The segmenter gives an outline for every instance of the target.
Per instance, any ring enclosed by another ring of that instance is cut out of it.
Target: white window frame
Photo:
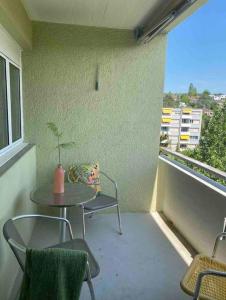
[[[5,154],[14,149],[18,146],[23,143],[24,139],[24,130],[23,111],[23,107],[22,86],[22,70],[21,66],[16,63],[9,58],[1,52],[0,51],[0,55],[4,60],[5,58],[6,66],[6,91],[7,99],[8,119],[8,129],[9,145],[1,149],[0,150],[0,159]],[[20,108],[21,128],[21,138],[14,142],[12,140],[12,124],[11,119],[12,121],[11,102],[11,101],[10,80],[10,64],[14,65],[15,67],[19,69],[20,79]]]

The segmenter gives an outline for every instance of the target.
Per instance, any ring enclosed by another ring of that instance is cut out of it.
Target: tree
[[[203,99],[209,99],[210,97],[210,92],[208,90],[204,90],[201,96]]]
[[[211,98],[207,99],[209,98],[202,98],[202,95],[197,103],[197,108],[203,108],[210,109],[212,108],[214,104],[212,99]]]
[[[167,95],[166,93],[163,99],[163,106],[166,107],[170,107],[174,108],[178,107],[179,103],[178,105],[178,101],[175,101],[173,97],[171,92],[170,91]]]
[[[191,83],[190,82],[188,93],[189,96],[196,96],[197,94],[197,90],[193,84]]]
[[[190,100],[187,94],[182,94],[180,98],[180,101],[185,103],[186,105],[190,105]]]
[[[202,121],[202,123],[201,134],[204,135],[206,130],[207,130],[209,122],[211,118],[210,116],[203,114]]]
[[[226,133],[226,101],[222,108],[215,109],[213,116],[209,122],[206,130],[202,139],[200,143],[200,154],[203,161],[212,166],[221,170],[226,171]]]
[[[160,146],[164,147],[168,147],[169,143],[169,136],[167,134],[161,133],[160,138]]]
[[[197,148],[192,151],[182,153],[189,156],[195,159],[206,163],[207,164],[223,171],[226,171],[226,133],[226,102],[224,102],[223,108],[218,107],[214,111],[213,117],[208,122],[207,128],[204,132],[203,136],[201,139],[200,144]]]

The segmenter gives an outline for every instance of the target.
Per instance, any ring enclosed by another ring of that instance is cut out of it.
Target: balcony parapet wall
[[[216,234],[222,231],[224,218],[226,217],[226,187],[178,162],[162,154],[159,157],[156,205],[156,209],[164,214],[168,218],[191,245],[200,253],[211,254]],[[226,261],[226,243],[222,242],[218,257]],[[210,166],[211,171],[214,173],[219,172]],[[219,171],[221,178],[224,176],[224,172]]]

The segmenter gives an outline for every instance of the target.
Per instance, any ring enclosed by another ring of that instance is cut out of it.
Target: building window
[[[6,58],[0,56],[0,154],[1,154],[16,144],[22,141],[22,122],[21,99],[21,90],[20,86],[21,70]]]
[[[198,136],[190,136],[190,139],[194,140],[198,140]]]
[[[180,147],[182,149],[186,149],[187,147],[187,145],[185,144],[181,144]]]
[[[182,123],[187,124],[193,123],[193,120],[191,119],[182,119]]]
[[[191,128],[185,127],[181,127],[181,132],[189,132],[189,129]]]
[[[161,131],[165,131],[168,132],[169,131],[169,127],[166,127],[162,126],[161,129]]]

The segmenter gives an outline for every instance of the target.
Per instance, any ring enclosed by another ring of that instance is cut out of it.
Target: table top
[[[87,184],[77,183],[65,183],[64,193],[60,194],[54,194],[53,191],[53,186],[50,184],[42,187],[31,193],[31,200],[37,204],[42,205],[56,207],[67,207],[78,206],[86,203],[96,198],[96,191],[92,188],[86,185]]]

